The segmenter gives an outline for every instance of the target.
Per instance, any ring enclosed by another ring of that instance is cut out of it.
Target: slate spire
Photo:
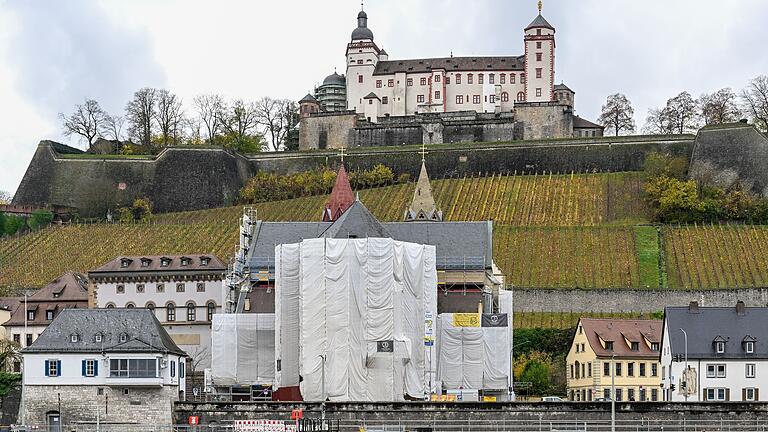
[[[420,174],[416,186],[411,204],[404,216],[405,221],[443,221],[443,215],[441,211],[437,209],[431,190],[430,182],[425,164],[424,158],[422,158],[422,162]]]
[[[326,222],[332,222],[336,220],[355,202],[355,198],[343,163],[342,163],[337,174],[336,180],[328,202],[326,204],[323,213],[322,221]]]

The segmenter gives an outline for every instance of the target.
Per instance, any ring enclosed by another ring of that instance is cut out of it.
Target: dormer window
[[[651,350],[655,352],[658,352],[659,350],[659,343],[657,342],[652,342],[651,345]]]
[[[119,341],[122,343],[127,342],[128,340],[128,335],[125,333],[121,333],[119,337]]]
[[[121,260],[121,268],[125,268],[129,267],[130,263],[132,262],[130,259],[124,258],[122,259]]]
[[[725,342],[721,341],[717,341],[716,343],[715,341],[716,352],[719,353],[724,353],[725,351]]]
[[[745,341],[744,348],[746,353],[750,354],[754,353],[754,342],[752,341],[747,341],[746,343]]]
[[[33,321],[35,318],[35,314],[34,310],[31,310],[27,311],[27,320],[29,321]]]
[[[161,267],[168,267],[170,264],[171,260],[167,258],[161,258]]]
[[[79,340],[79,335],[75,334],[71,334],[73,335],[70,335],[70,342],[73,343],[77,343]]]
[[[94,341],[97,343],[101,343],[103,340],[103,335],[100,333],[99,333],[94,336]]]
[[[184,266],[188,266],[190,263],[190,258],[184,257],[182,257],[181,260],[181,265]]]
[[[209,262],[210,262],[210,258],[208,257],[202,257],[200,260],[201,267],[202,266],[208,266]]]
[[[142,268],[146,268],[150,266],[151,260],[146,258],[141,260],[141,266]]]
[[[613,351],[613,341],[606,341],[605,344],[605,349],[608,351]]]
[[[639,343],[637,342],[632,342],[631,341],[630,346],[631,351],[639,351]]]

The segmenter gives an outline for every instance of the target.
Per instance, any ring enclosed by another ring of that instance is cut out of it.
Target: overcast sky
[[[56,1],[0,0],[0,190],[15,191],[40,139],[54,139],[83,148],[80,142],[63,138],[58,116],[86,98],[97,99],[109,112],[120,113],[134,90],[144,86],[165,87],[179,94],[187,104],[199,93],[219,93],[229,97],[256,99],[263,96],[299,99],[336,68],[343,74],[345,46],[355,25],[360,0],[227,1],[151,0]],[[563,81],[576,92],[576,112],[594,121],[608,93],[624,92],[634,105],[638,128],[642,126],[648,108],[663,105],[668,98],[686,89],[695,96],[729,86],[739,91],[754,76],[768,73],[768,55],[764,46],[768,36],[768,2],[764,0],[545,0],[543,14],[556,29],[556,81]],[[367,0],[365,7],[377,45],[385,47],[391,59],[456,55],[522,55],[522,30],[536,15],[536,0]]]

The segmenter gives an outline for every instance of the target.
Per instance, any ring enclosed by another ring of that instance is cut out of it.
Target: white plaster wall
[[[530,39],[525,41],[526,52],[527,102],[538,102],[549,101],[553,99],[552,95],[554,83],[552,77],[555,53],[555,44],[554,39],[550,40],[543,39],[543,40]],[[541,28],[541,36],[554,36],[554,31]],[[526,31],[526,36],[537,37],[537,30],[536,28]],[[541,78],[536,78],[536,69],[541,67],[542,71]],[[542,88],[541,97],[536,97],[535,88]],[[536,58],[536,52],[542,52],[542,60],[537,62]],[[536,49],[536,42],[542,42],[542,49]]]
[[[197,307],[197,321],[205,321],[206,317],[204,309],[209,300],[215,302],[217,306],[217,312],[220,312],[224,297],[223,281],[219,280],[193,281],[182,281],[172,280],[164,283],[164,292],[158,294],[157,285],[162,282],[144,282],[144,292],[140,293],[136,291],[137,282],[116,283],[100,283],[96,285],[96,307],[104,308],[111,303],[120,309],[130,302],[138,308],[144,307],[151,302],[159,309],[172,301],[177,307],[176,321],[182,321],[186,320],[186,312],[181,310],[189,301],[193,301]],[[176,283],[185,283],[185,292],[177,292]],[[197,292],[197,282],[205,283],[205,292]],[[121,284],[125,286],[124,294],[118,294],[116,287]],[[161,322],[165,322],[165,314],[155,313]]]

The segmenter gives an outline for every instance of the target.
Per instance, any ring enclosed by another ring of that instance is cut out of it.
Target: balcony
[[[106,378],[106,385],[110,386],[133,387],[161,387],[163,384],[163,377],[138,377],[116,376],[110,376]]]

